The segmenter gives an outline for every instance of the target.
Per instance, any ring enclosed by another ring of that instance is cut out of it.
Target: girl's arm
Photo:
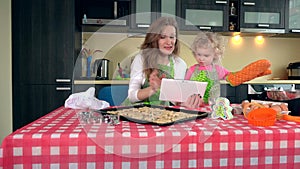
[[[230,84],[232,86],[237,86],[245,82],[255,79],[255,78],[271,74],[272,72],[270,68],[271,64],[268,60],[264,59],[262,59],[253,62],[245,66],[242,70],[235,72],[231,72],[227,75],[226,79]]]

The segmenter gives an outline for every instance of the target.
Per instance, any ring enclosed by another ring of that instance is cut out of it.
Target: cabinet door
[[[31,0],[26,1],[18,0],[13,0],[13,23],[12,27],[13,31],[13,57],[14,81],[18,83],[31,84],[55,84],[57,79],[67,79],[71,80],[73,75],[74,57],[76,57],[74,48],[75,30],[75,20],[74,16],[75,8],[74,2],[66,0],[41,0],[37,1]]]
[[[240,23],[241,31],[246,32],[258,31],[268,33],[284,33],[285,31],[285,10],[286,2],[283,0],[242,0],[241,3],[241,12]]]
[[[13,97],[14,101],[13,112],[13,129],[14,131],[19,128],[45,115],[59,107],[64,105],[65,99],[71,94],[71,90],[61,90],[57,87],[61,87],[63,86],[49,85],[19,85],[15,90]],[[66,85],[65,88],[72,88],[68,85]]]
[[[151,24],[153,22],[159,17],[164,16],[176,16],[176,8],[177,0],[132,0],[132,13],[133,13],[131,17],[131,28],[135,29],[139,29],[146,30]]]
[[[226,98],[229,99],[230,103],[235,103],[240,104],[243,100],[247,100],[248,95],[247,90],[248,92],[248,85],[241,85],[234,87],[227,84],[222,84],[221,87],[221,96]]]
[[[157,10],[157,3],[156,1],[146,0],[132,0],[132,9],[131,24],[131,28],[140,28],[145,29],[149,27],[152,22],[156,19],[156,14],[151,12],[156,12]]]
[[[158,10],[160,13],[161,14],[157,17],[164,16],[177,16],[176,6],[177,8],[176,2],[177,4],[176,0],[158,0],[158,5],[159,3]]]
[[[300,33],[300,0],[289,0],[289,13],[288,17],[289,15],[288,26],[288,32],[296,33]]]
[[[181,1],[181,13],[180,11],[181,16],[184,20],[180,24],[182,29],[185,30],[200,30],[198,29],[204,30],[223,31],[227,31],[228,29],[228,11],[229,9],[228,0],[219,0],[211,1],[205,0],[207,1],[200,1],[190,0],[188,1]]]
[[[77,56],[76,49],[81,49],[79,34],[75,29],[75,2],[67,0],[41,0],[37,1],[33,0],[12,0],[12,38],[13,80],[13,126],[14,130],[48,113],[54,109],[63,105],[64,101],[72,91],[71,86],[73,74],[74,61]],[[65,87],[67,84],[67,89],[55,87]]]

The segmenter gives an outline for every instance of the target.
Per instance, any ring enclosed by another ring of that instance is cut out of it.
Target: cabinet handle
[[[211,27],[207,27],[199,26],[198,28],[201,30],[211,30],[212,28]]]
[[[118,2],[116,1],[114,1],[114,18],[115,20],[118,16]]]
[[[227,4],[227,1],[215,1],[216,4]]]
[[[56,82],[60,83],[61,82],[65,82],[63,83],[67,82],[71,82],[71,80],[69,79],[56,79]]]
[[[137,24],[137,27],[140,28],[147,28],[151,25],[145,24]]]
[[[267,24],[259,24],[256,26],[261,27],[269,27],[271,25]]]
[[[243,4],[246,6],[255,6],[255,2],[244,2]]]
[[[71,87],[56,87],[56,90],[59,91],[70,91],[71,89]]]
[[[292,33],[300,33],[300,30],[291,30]]]

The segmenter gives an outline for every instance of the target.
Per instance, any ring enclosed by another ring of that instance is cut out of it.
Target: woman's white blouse
[[[129,99],[132,103],[140,101],[137,97],[138,90],[141,89],[142,86],[145,82],[145,76],[143,72],[143,59],[141,54],[137,54],[134,59],[131,65],[130,81],[129,84],[128,97]],[[173,59],[174,65],[174,79],[184,79],[187,68],[187,65],[183,59],[179,57],[174,58],[172,55],[171,59]]]

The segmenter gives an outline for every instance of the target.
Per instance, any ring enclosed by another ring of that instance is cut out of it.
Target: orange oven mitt
[[[271,65],[271,64],[268,60],[264,59],[260,60],[258,60],[249,64],[250,65],[245,66],[242,70],[235,72],[231,72],[227,75],[226,79],[231,85],[232,86],[237,86],[245,82],[249,81],[258,77],[266,75],[271,74],[271,70],[269,69]]]

